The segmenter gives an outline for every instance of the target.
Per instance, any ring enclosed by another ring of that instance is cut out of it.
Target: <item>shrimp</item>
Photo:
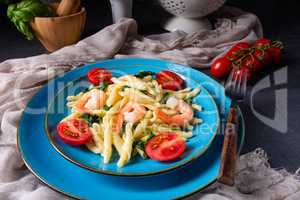
[[[80,112],[92,114],[94,110],[98,110],[104,106],[107,99],[107,95],[102,90],[94,89],[86,93],[79,99],[75,102],[74,107],[74,108]]]
[[[116,133],[120,133],[122,128],[123,122],[125,121],[134,124],[138,122],[145,116],[146,112],[146,111],[145,107],[137,103],[130,102],[128,103],[127,103],[113,119],[113,124],[114,124],[113,128],[113,132]]]
[[[154,113],[155,113],[156,117],[165,123],[171,125],[177,125],[183,127],[187,126],[191,120],[192,120],[194,115],[192,107],[181,99],[179,101],[177,98],[173,97],[170,97],[166,103],[167,106],[173,109],[180,113],[172,115],[167,114],[162,110],[158,108],[159,109],[156,109]]]

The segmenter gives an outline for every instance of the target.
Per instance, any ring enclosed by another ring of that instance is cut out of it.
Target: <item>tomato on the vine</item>
[[[278,47],[270,47],[272,48],[268,49],[268,51],[272,58],[272,61],[275,62],[273,63],[277,65],[281,63],[282,55],[282,50]]]
[[[232,63],[229,59],[225,57],[221,57],[221,58],[216,59],[211,66],[211,74],[217,78],[222,78],[228,75],[230,72],[232,68]]]
[[[215,60],[211,67],[211,73],[217,78],[222,78],[228,75],[232,68],[235,70],[234,77],[239,77],[247,73],[248,80],[257,72],[261,70],[266,66],[273,64],[279,64],[281,61],[283,45],[281,41],[272,41],[266,38],[261,38],[255,42],[255,44],[251,46],[247,43],[242,42],[235,45],[225,54],[225,57],[221,58]]]
[[[253,54],[255,58],[256,58],[261,62],[262,62],[263,65],[266,66],[270,64],[271,64],[272,60],[272,57],[268,50],[264,50],[256,49]]]
[[[261,47],[262,46],[266,46],[271,47],[269,46],[273,43],[272,42],[270,39],[264,38],[260,38],[262,39],[258,39],[255,43],[254,46]]]
[[[236,60],[237,57],[235,56],[244,49],[250,48],[250,44],[246,42],[240,42],[236,44],[232,47],[230,49],[225,55],[225,58],[226,56],[229,60],[233,61]]]
[[[248,55],[242,62],[241,68],[246,68],[250,70],[250,72],[255,72],[261,70],[263,67],[263,65],[261,61],[256,57],[252,55]]]

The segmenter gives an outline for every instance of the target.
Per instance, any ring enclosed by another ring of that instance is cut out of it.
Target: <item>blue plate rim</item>
[[[81,200],[84,199],[74,195],[73,195],[58,188],[50,184],[43,178],[39,176],[37,172],[33,169],[27,161],[23,152],[22,148],[20,144],[20,136],[19,131],[20,129],[18,125],[17,134],[18,134],[17,139],[17,149],[20,156],[25,165],[32,174],[44,184],[53,190],[61,194],[75,199]],[[238,112],[239,112],[242,123],[242,128],[241,135],[242,137],[240,138],[241,144],[238,150],[238,155],[240,155],[242,148],[244,144],[245,132],[245,122],[244,117],[239,106],[237,106]],[[204,186],[189,193],[179,197],[175,198],[176,199],[180,199],[188,197],[193,195],[194,194],[203,190],[214,183],[217,182],[217,178],[208,183]],[[22,111],[20,121],[23,119],[24,115],[24,111]],[[32,100],[35,96],[35,95],[32,98]],[[28,103],[28,105],[31,101],[31,100]]]
[[[160,170],[144,173],[129,173],[113,172],[109,170],[97,169],[94,168],[81,163],[73,159],[64,152],[63,149],[58,146],[54,140],[48,128],[48,115],[49,109],[54,102],[56,97],[66,88],[78,80],[79,80],[85,76],[86,75],[83,75],[71,81],[65,86],[59,89],[55,96],[54,97],[48,105],[47,112],[46,110],[44,121],[44,128],[48,139],[53,148],[62,156],[67,160],[73,164],[91,171],[94,172],[99,173],[116,176],[132,177],[147,176],[156,175],[166,173],[179,168],[187,165],[191,163],[205,153],[207,150],[211,145],[216,137],[218,133],[218,129],[220,128],[220,115],[218,111],[217,113],[217,122],[218,126],[213,134],[213,136],[203,149],[195,155],[189,159],[183,162],[181,162],[174,166],[166,168],[167,169]],[[211,95],[202,85],[202,84],[197,82],[201,89],[202,92],[202,89],[211,100],[211,101],[215,109],[218,110],[218,107],[214,99]],[[89,65],[85,65],[81,67],[88,66]],[[199,71],[199,73],[205,74]],[[182,76],[184,75],[180,74],[178,74]],[[107,68],[110,69],[112,68]]]
[[[20,156],[24,163],[31,173],[43,183],[50,188],[55,191],[59,193],[75,199],[83,199],[79,197],[63,191],[60,189],[48,183],[47,182],[44,178],[40,177],[36,171],[32,168],[27,160],[25,155],[20,144],[20,123],[24,117],[25,113],[25,108],[22,112],[20,119],[18,123],[17,134],[17,149]],[[240,127],[242,128],[240,142],[240,146],[238,150],[238,154],[240,155],[242,148],[244,144],[245,136],[245,122],[244,117],[239,106],[237,106],[240,116],[242,126]],[[177,199],[188,197],[196,193],[201,191],[206,188],[210,185],[217,181],[217,179],[215,179],[204,186],[198,189],[184,195],[176,198]],[[39,92],[41,90],[53,81],[58,76],[55,76],[48,81],[48,83],[38,90],[27,103],[26,108]],[[172,62],[161,60],[150,59],[132,58],[128,58],[131,59],[135,59],[151,61],[151,60],[163,62],[167,62],[172,63]],[[221,86],[217,81],[213,79],[209,76],[205,74],[202,74],[208,79],[221,87]],[[177,63],[173,63],[173,64],[178,65]]]

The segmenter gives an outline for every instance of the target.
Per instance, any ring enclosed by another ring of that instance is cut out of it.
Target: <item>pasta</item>
[[[192,103],[192,99],[198,95],[200,88],[186,88],[181,90],[175,91],[163,89],[161,85],[150,75],[140,78],[133,75],[126,75],[124,76],[111,78],[112,83],[105,88],[91,86],[88,91],[80,93],[74,96],[67,97],[68,102],[67,104],[70,108],[71,112],[63,121],[73,119],[83,119],[90,125],[89,129],[92,135],[92,139],[85,144],[90,151],[103,157],[103,162],[106,164],[110,162],[114,151],[120,156],[117,164],[119,168],[129,163],[133,155],[138,154],[143,158],[147,157],[144,146],[151,138],[159,133],[168,132],[173,132],[185,140],[192,137],[193,126],[197,124],[202,123],[202,119],[194,117],[194,111],[202,111],[202,106]]]
[[[104,132],[104,145],[103,152],[104,164],[109,163],[111,155],[112,155],[112,138],[113,140],[112,134],[111,121],[109,115],[107,116],[105,116],[103,120]]]

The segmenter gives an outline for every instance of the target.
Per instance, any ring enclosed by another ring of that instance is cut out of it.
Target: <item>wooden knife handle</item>
[[[225,131],[223,145],[221,157],[221,168],[219,177],[218,181],[227,185],[234,185],[234,177],[236,164],[237,156],[237,138],[238,122],[238,118],[236,115],[236,110],[233,108],[231,108],[228,117]]]
[[[57,9],[57,12],[58,16],[65,16],[73,14],[78,12],[80,8],[81,4],[81,0],[62,0],[59,5]]]

